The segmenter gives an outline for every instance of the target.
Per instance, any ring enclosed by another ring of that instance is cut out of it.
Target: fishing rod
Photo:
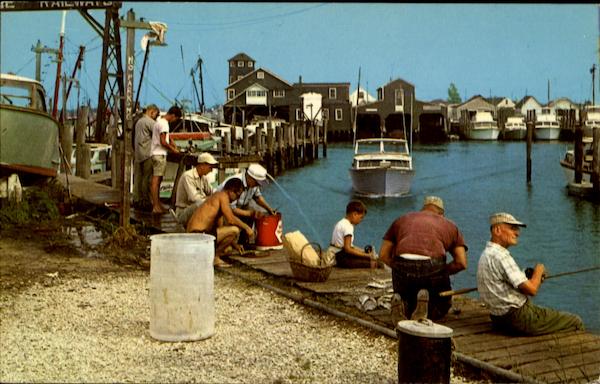
[[[553,275],[549,275],[545,277],[545,280],[558,277],[575,274],[596,270],[600,269],[600,266],[596,266],[583,269],[572,271],[558,273]],[[455,290],[444,291],[439,293],[439,296],[443,297],[450,296],[459,295],[475,291],[477,291],[476,287],[472,288],[466,288]]]

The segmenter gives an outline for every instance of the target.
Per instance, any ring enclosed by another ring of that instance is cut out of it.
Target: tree
[[[454,83],[451,83],[448,89],[448,102],[451,103],[461,103],[462,100],[458,91]]]

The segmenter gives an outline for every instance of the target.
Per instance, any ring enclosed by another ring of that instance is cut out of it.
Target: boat
[[[594,129],[600,129],[600,105],[590,105],[584,107],[585,117],[583,127],[583,135],[589,137],[593,137],[593,133]]]
[[[471,120],[469,128],[467,134],[467,138],[471,140],[497,140],[499,133],[497,122],[493,118],[491,112],[481,110],[477,110]]]
[[[407,140],[391,138],[371,138],[367,139],[359,139],[355,141],[352,166],[349,170],[353,188],[356,194],[371,197],[393,197],[405,195],[409,193],[414,172],[412,159],[408,145]]]
[[[16,173],[23,179],[36,179],[42,177],[56,177],[61,161],[59,145],[59,122],[51,116],[46,107],[46,96],[45,91],[41,83],[32,79],[11,74],[0,74],[0,174],[5,175]]]
[[[583,137],[583,150],[582,173],[582,182],[590,183],[591,179],[593,156],[592,146],[593,142],[593,137]],[[565,156],[560,161],[560,165],[563,171],[567,184],[574,182],[575,176],[575,155],[573,149],[567,149],[565,152]]]
[[[512,116],[508,117],[505,123],[503,134],[503,138],[506,140],[522,140],[526,137],[527,131],[526,125],[523,116]]]
[[[560,126],[556,115],[553,109],[545,107],[541,109],[541,113],[536,119],[534,131],[534,135],[536,140],[555,140],[559,138],[560,130]]]

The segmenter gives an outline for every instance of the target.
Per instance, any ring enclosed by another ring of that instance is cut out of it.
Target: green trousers
[[[567,312],[563,312],[548,308],[537,306],[528,300],[521,308],[515,309],[504,315],[500,316],[490,316],[494,327],[503,332],[510,333],[533,336],[552,333],[562,331],[584,330],[584,326],[580,317]]]

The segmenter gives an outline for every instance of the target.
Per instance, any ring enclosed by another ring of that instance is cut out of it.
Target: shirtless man
[[[206,199],[203,204],[198,207],[189,220],[186,228],[187,232],[211,234],[216,237],[214,265],[217,267],[224,267],[231,266],[220,258],[223,254],[225,249],[230,246],[239,251],[239,245],[236,243],[240,233],[240,228],[244,230],[250,239],[254,238],[254,233],[251,227],[238,218],[233,212],[230,206],[231,202],[237,200],[243,191],[243,182],[239,179],[235,178],[226,182],[222,190],[213,194]],[[218,222],[223,216],[229,225],[219,227]]]

